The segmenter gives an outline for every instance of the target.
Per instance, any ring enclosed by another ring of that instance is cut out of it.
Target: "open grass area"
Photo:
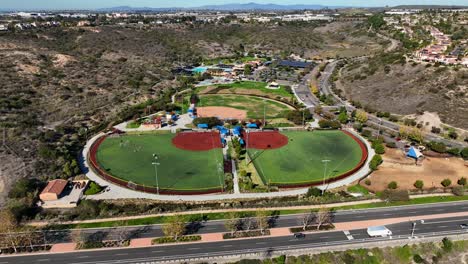
[[[231,93],[235,94],[236,93],[248,94],[259,95],[274,95],[279,96],[285,98],[292,98],[293,94],[288,91],[285,86],[282,86],[278,89],[269,89],[265,87],[269,84],[265,82],[247,81],[241,81],[228,84],[222,84],[210,85],[216,87],[218,92],[222,90],[227,90]],[[196,88],[198,92],[203,93],[211,90],[207,90],[207,86],[203,87]]]
[[[359,164],[362,153],[359,145],[353,138],[338,130],[332,131],[316,131],[312,132],[296,131],[281,132],[289,138],[289,143],[285,146],[277,149],[265,150],[249,149],[249,154],[259,173],[262,177],[266,184],[297,184],[323,180],[324,174],[326,178],[332,178],[345,173],[353,169]],[[325,174],[325,164],[321,160],[329,160]]]
[[[188,151],[180,149],[174,146],[171,141],[175,134],[154,135],[156,134],[145,134],[141,135],[126,135],[112,138],[108,136],[100,146],[97,153],[97,159],[101,167],[110,174],[118,178],[133,182],[137,184],[148,186],[156,186],[156,172],[153,163],[153,152],[159,156],[157,166],[159,187],[162,189],[177,190],[202,190],[221,186],[220,182],[223,182],[222,173],[219,169],[223,161],[222,150],[218,148],[207,151]]]
[[[250,96],[236,95],[205,95],[200,97],[200,101],[197,107],[212,106],[222,106],[236,108],[234,109],[247,110],[247,118],[254,118],[263,119],[264,113],[264,109],[265,111],[266,118],[275,118],[284,117],[287,111],[291,110],[290,107],[281,103],[257,97]]]

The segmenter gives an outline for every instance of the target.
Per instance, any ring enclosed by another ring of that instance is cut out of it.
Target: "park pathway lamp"
[[[158,155],[154,153],[153,156],[154,162],[152,162],[152,165],[154,165],[155,171],[155,177],[156,183],[157,193],[159,196],[159,190],[158,173],[157,166],[161,165],[160,164],[158,161],[159,159]]]

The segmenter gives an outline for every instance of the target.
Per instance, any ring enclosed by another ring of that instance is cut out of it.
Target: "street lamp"
[[[157,193],[159,196],[159,190],[158,175],[157,166],[161,164],[158,162],[158,158],[159,158],[156,153],[153,154],[154,162],[152,162],[152,165],[154,165],[155,171],[155,177],[157,189]]]
[[[323,182],[322,189],[322,196],[324,195],[325,189],[325,179],[327,168],[328,161],[329,162],[332,160],[322,160],[322,163],[326,164],[324,166]]]
[[[412,227],[411,238],[414,238],[414,234],[416,225],[416,222],[412,222]]]

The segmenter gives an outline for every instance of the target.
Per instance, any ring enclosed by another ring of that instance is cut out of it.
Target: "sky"
[[[121,6],[144,7],[194,7],[206,5],[213,5],[237,3],[248,3],[253,2],[265,4],[269,3],[286,5],[293,4],[317,4],[327,6],[363,6],[367,7],[378,6],[393,6],[405,4],[432,5],[468,5],[468,0],[0,0],[0,10],[12,9],[17,10],[55,9],[94,9],[99,8]]]

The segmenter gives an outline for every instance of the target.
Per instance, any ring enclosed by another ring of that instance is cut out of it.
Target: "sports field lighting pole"
[[[154,165],[155,171],[155,177],[157,189],[157,193],[159,196],[159,190],[158,175],[157,166],[161,164],[156,161],[158,161],[158,157],[157,154],[153,153],[155,154],[153,154],[154,162],[152,162],[152,165]]]
[[[412,227],[411,238],[414,238],[414,234],[416,225],[416,222],[412,222]]]
[[[263,127],[265,127],[266,115],[266,101],[264,98],[263,103],[263,107],[264,105],[263,110],[264,110],[263,113],[264,111],[263,120]]]
[[[330,163],[330,160],[322,160],[322,163],[326,164],[324,166],[323,182],[322,187],[322,196],[324,195],[325,189],[325,178],[327,169],[327,165],[329,161]]]

